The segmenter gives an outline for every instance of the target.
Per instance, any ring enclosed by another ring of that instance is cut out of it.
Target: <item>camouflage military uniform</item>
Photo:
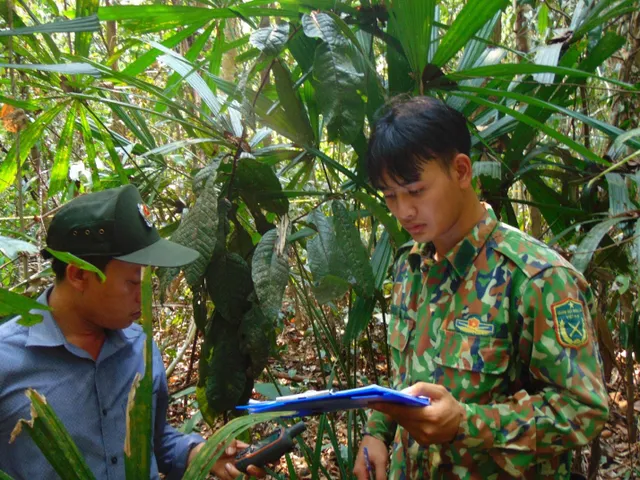
[[[429,244],[418,244],[402,250],[396,263],[389,340],[392,353],[393,387],[399,390],[420,381],[444,385],[463,406],[465,413],[455,439],[447,444],[422,447],[403,429],[378,412],[372,412],[367,427],[367,432],[393,446],[389,479],[446,478],[474,479],[531,478],[568,478],[571,458],[570,449],[585,444],[601,430],[608,415],[607,394],[602,380],[601,365],[590,314],[593,305],[591,292],[584,278],[565,260],[545,245],[519,231],[498,221],[488,205],[487,212],[479,224],[440,261],[435,261]]]

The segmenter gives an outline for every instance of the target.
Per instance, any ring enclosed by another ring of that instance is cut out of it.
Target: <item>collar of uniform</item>
[[[452,266],[458,277],[463,278],[473,263],[480,251],[484,246],[494,231],[498,224],[497,218],[491,207],[484,202],[485,213],[482,218],[470,232],[444,256]]]
[[[29,327],[27,336],[26,347],[34,346],[39,347],[53,347],[65,345],[66,339],[53,318],[51,311],[45,310],[33,310],[30,312],[42,315],[42,321],[35,325]],[[48,306],[48,297],[53,287],[50,287],[38,297],[37,301],[43,305]]]
[[[445,259],[450,263],[457,276],[463,278],[478,254],[497,226],[498,224],[497,218],[490,205],[483,202],[485,213],[479,223],[457,244],[445,255]],[[409,264],[411,269],[415,270],[419,267],[424,271],[436,263],[435,256],[435,246],[431,243],[415,243],[409,253]]]

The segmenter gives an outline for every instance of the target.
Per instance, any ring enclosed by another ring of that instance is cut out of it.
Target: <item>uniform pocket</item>
[[[443,332],[446,337],[442,340],[440,352],[433,358],[435,363],[442,366],[465,371],[499,375],[504,373],[508,369],[511,352],[511,346],[507,339],[484,336],[467,335],[459,332],[447,330]]]
[[[415,328],[416,323],[414,319],[410,318],[407,312],[393,305],[391,310],[392,314],[389,326],[389,346],[402,352],[406,349]]]

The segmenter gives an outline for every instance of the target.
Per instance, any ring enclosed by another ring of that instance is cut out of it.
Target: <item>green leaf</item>
[[[429,55],[431,50],[433,24],[435,19],[438,0],[396,0],[390,3],[389,20],[393,31],[399,40],[413,72],[414,78],[420,78],[425,67],[430,61]]]
[[[30,388],[25,392],[31,403],[31,420],[20,419],[11,434],[10,444],[25,429],[53,468],[63,480],[89,480],[95,478],[91,472],[77,446],[62,423],[44,397],[34,390]]]
[[[352,341],[357,339],[367,327],[373,315],[375,304],[375,300],[372,298],[364,299],[358,295],[349,313],[348,323],[345,330],[344,341],[347,345]]]
[[[12,315],[19,315],[24,319],[25,323],[20,323],[26,326],[30,326],[42,321],[42,317],[40,314],[30,313],[33,310],[43,310],[50,311],[50,308],[34,300],[19,294],[0,288],[0,317]]]
[[[618,217],[616,218],[610,218],[600,223],[591,229],[577,247],[577,250],[574,254],[571,261],[575,268],[580,272],[584,272],[589,264],[593,255],[604,237],[610,230],[613,227],[623,221],[630,220],[626,217]]]
[[[199,480],[208,476],[211,469],[215,463],[225,450],[238,435],[253,425],[271,420],[283,415],[280,411],[273,413],[267,413],[255,414],[239,417],[232,420],[221,428],[216,430],[214,434],[208,439],[204,447],[193,459],[189,464],[182,480]]]
[[[441,40],[440,45],[432,61],[433,64],[442,67],[460,51],[474,35],[478,31],[490,20],[495,16],[498,11],[503,10],[509,4],[509,0],[469,0],[464,6],[459,14],[457,14],[454,21]]]
[[[341,298],[349,289],[351,285],[347,280],[331,274],[326,275],[313,282],[313,292],[319,304],[326,304],[338,298]],[[308,246],[308,250],[310,265],[312,265],[311,261],[312,253],[315,248],[310,240]]]
[[[461,93],[460,96],[467,99],[472,102],[488,107],[494,108],[499,111],[520,120],[522,123],[539,130],[571,148],[593,162],[601,164],[606,164],[605,160],[582,145],[574,141],[569,137],[560,133],[555,129],[542,123],[526,114],[519,111],[497,103],[485,99],[477,96]],[[478,90],[471,87],[460,87],[461,89]],[[506,96],[508,93],[503,92]],[[535,99],[530,101],[533,103]]]
[[[261,395],[269,400],[274,400],[280,396],[284,396],[293,394],[294,392],[291,388],[285,385],[277,385],[277,386],[272,383],[268,383],[256,382],[254,386],[255,391]]]
[[[502,178],[502,164],[498,162],[492,161],[478,161],[473,163],[473,177],[480,177],[484,176],[499,180]]]
[[[69,169],[69,165],[72,149],[75,124],[78,111],[78,104],[74,103],[69,111],[63,128],[60,135],[54,158],[54,161],[51,173],[50,184],[48,194],[50,198],[64,189],[67,184]]]
[[[214,412],[219,413],[234,409],[237,405],[245,403],[250,396],[253,383],[253,379],[247,376],[250,365],[249,357],[241,351],[238,338],[238,330],[239,324],[231,325],[222,321],[215,321],[216,316],[207,335],[212,341],[211,355],[206,363],[206,374],[203,379],[208,407]]]
[[[538,25],[537,25],[539,34],[542,38],[544,36],[547,30],[549,22],[549,8],[546,3],[542,3],[539,8],[538,13]]]
[[[315,136],[303,104],[294,87],[289,71],[280,59],[276,59],[272,66],[272,70],[279,99],[289,123],[292,131],[296,132],[296,136],[293,140],[298,143],[311,145],[315,144]]]
[[[159,5],[121,6],[99,7],[98,14],[101,21],[117,21],[124,27],[137,32],[147,32],[180,28],[195,24],[202,24],[203,21],[207,22],[215,18],[235,18],[236,14],[230,9],[216,9],[184,6]]]
[[[79,258],[68,252],[64,252],[55,250],[47,247],[46,249],[52,256],[65,263],[73,265],[81,269],[95,273],[100,278],[101,282],[105,282],[106,278],[105,274],[100,269],[93,265]]]
[[[21,165],[30,153],[31,149],[37,141],[41,139],[45,129],[49,127],[58,114],[65,108],[67,102],[61,102],[43,113],[31,124],[26,129],[20,133],[20,144],[19,157],[17,150],[17,143],[14,142],[9,151],[0,165],[0,194],[9,187],[14,185],[15,177],[17,173],[18,161]]]
[[[222,255],[214,257],[206,272],[206,286],[210,297],[214,304],[217,314],[223,317],[226,321],[237,324],[249,307],[248,297],[253,290],[252,275],[250,267],[242,257],[236,253],[226,252]]]
[[[242,353],[249,356],[251,365],[249,374],[252,378],[256,378],[261,374],[268,362],[271,345],[275,343],[274,321],[266,317],[263,313],[259,305],[253,304],[251,309],[243,316],[238,332],[239,345]]]
[[[278,55],[286,43],[289,35],[289,23],[281,23],[277,25],[259,29],[251,33],[250,40],[251,45],[252,45],[267,55],[274,56]]]
[[[100,76],[101,74],[99,70],[87,63],[71,62],[73,63],[59,64],[8,64],[0,63],[0,68],[11,68],[24,71],[38,71],[51,72],[69,75],[83,75]]]
[[[288,212],[289,207],[289,203],[286,197],[282,193],[282,186],[272,167],[249,156],[246,156],[239,159],[236,172],[237,187],[243,199],[252,210],[257,210],[258,206],[282,216]]]
[[[13,477],[11,477],[5,473],[0,470],[0,480],[14,480]]]
[[[375,287],[378,291],[382,289],[384,281],[387,277],[388,269],[393,257],[393,251],[388,233],[389,232],[383,232],[375,248],[371,258],[371,265],[374,276]]]
[[[153,314],[152,310],[153,300],[151,276],[152,272],[150,267],[145,267],[143,271],[141,296],[142,302],[142,324],[145,335],[144,361],[145,365],[144,376],[137,372],[129,393],[127,405],[127,428],[124,449],[126,480],[145,480],[149,478],[150,474],[152,451],[152,435],[153,415],[152,406],[153,384]]]
[[[99,5],[99,0],[76,0],[76,20],[86,17],[92,18],[97,22],[97,13]],[[88,57],[92,38],[92,31],[77,31],[75,35],[74,52],[76,56],[84,57]]]
[[[93,192],[101,190],[101,183],[97,165],[96,162],[96,150],[94,140],[88,120],[84,108],[78,108],[80,128],[83,138],[87,162],[91,171],[92,183]]]
[[[66,20],[26,27],[9,30],[0,30],[0,37],[7,36],[27,35],[37,33],[44,33],[46,34],[64,32],[94,32],[100,30],[100,24],[97,15],[92,15],[84,17],[78,18],[71,20]]]
[[[265,234],[257,245],[253,256],[251,273],[256,293],[263,312],[268,319],[273,320],[277,318],[281,308],[285,290],[289,280],[289,265],[286,253],[286,242],[279,238],[278,229],[272,229]]]
[[[363,204],[365,208],[381,222],[391,237],[396,247],[400,246],[406,242],[407,238],[399,227],[396,219],[390,215],[387,209],[373,197],[363,192],[357,191],[352,193],[353,197],[358,201]]]
[[[184,267],[185,277],[190,286],[197,285],[204,274],[210,262],[216,243],[216,235],[218,223],[217,206],[217,192],[215,187],[216,175],[212,174],[207,181],[202,192],[196,201],[195,205],[190,209],[178,228],[171,240],[182,245],[192,248],[198,251],[200,255],[195,261]],[[174,269],[166,269],[161,275],[175,276],[178,272]]]
[[[337,242],[347,262],[347,266],[350,276],[347,280],[353,284],[354,288],[359,295],[365,298],[372,298],[375,290],[373,274],[370,263],[369,256],[362,242],[359,231],[355,226],[352,219],[343,203],[335,200],[332,202],[333,220]]]
[[[123,74],[131,76],[137,76],[143,72],[156,61],[157,57],[161,54],[161,50],[153,48],[143,54],[138,56],[135,61],[127,66],[122,72]],[[187,27],[161,42],[163,46],[169,49],[176,46],[199,30],[208,20],[202,20],[202,21]]]
[[[304,15],[302,21],[304,33],[311,38],[320,38],[323,42],[316,48],[313,68],[313,72],[317,97],[322,100],[319,104],[326,125],[329,141],[338,139],[350,144],[360,131],[364,122],[365,108],[363,96],[366,92],[366,84],[363,65],[354,46],[346,40],[329,14],[312,12],[311,14]]]
[[[35,246],[29,243],[22,240],[7,237],[0,235],[0,253],[5,256],[12,260],[16,259],[19,253],[24,252],[30,254],[35,254],[39,252],[39,249]]]
[[[634,207],[629,198],[629,190],[624,178],[620,174],[614,173],[609,173],[605,175],[608,187],[609,199],[609,214],[613,217],[634,209]]]

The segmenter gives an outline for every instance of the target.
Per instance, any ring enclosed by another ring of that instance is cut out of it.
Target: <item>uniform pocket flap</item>
[[[439,353],[434,358],[434,362],[439,365],[456,369],[491,374],[502,374],[508,369],[511,350],[507,339],[484,336],[467,335],[454,331],[445,330]]]

